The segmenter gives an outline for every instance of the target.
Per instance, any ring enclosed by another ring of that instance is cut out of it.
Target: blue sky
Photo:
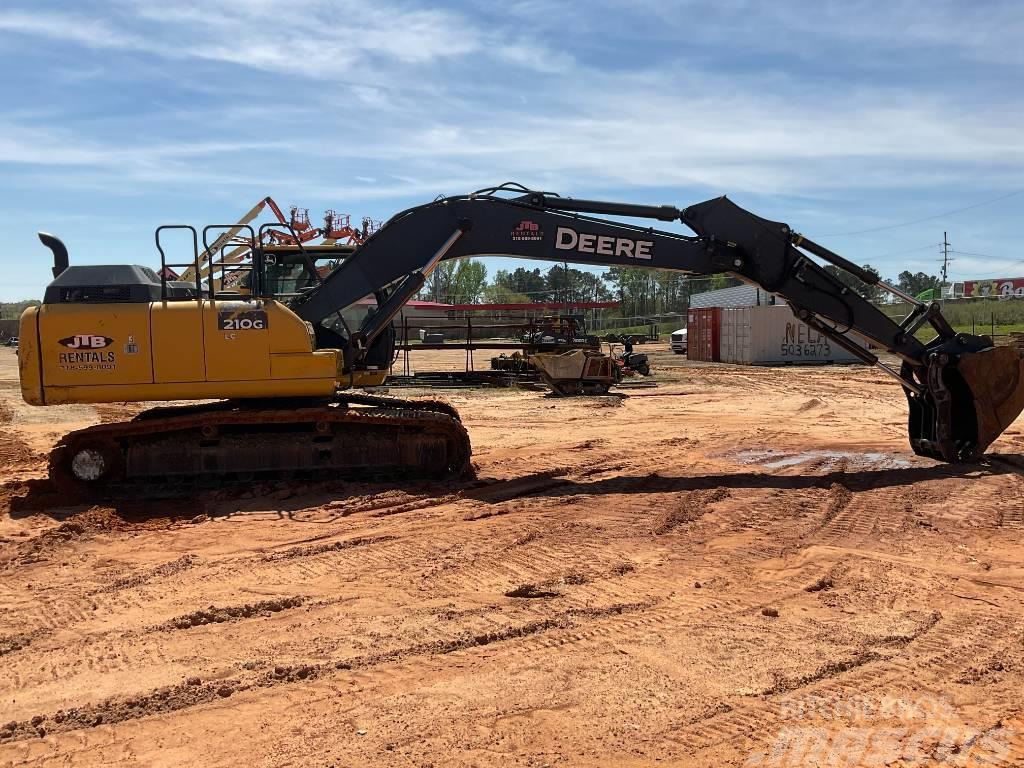
[[[412,204],[509,180],[567,195],[685,206],[723,193],[766,218],[782,220],[857,262],[874,264],[888,277],[904,269],[938,272],[938,246],[945,228],[956,251],[950,274],[955,278],[1024,275],[1020,228],[1024,201],[1024,2],[652,2],[460,2],[436,7],[407,2],[122,0],[59,2],[6,0],[0,7],[0,96],[0,225],[2,229],[0,300],[39,297],[48,278],[49,256],[33,235],[39,228],[62,236],[77,263],[155,262],[152,229],[165,222],[210,223],[235,220],[265,195],[310,208],[314,220],[325,207],[381,219]]]

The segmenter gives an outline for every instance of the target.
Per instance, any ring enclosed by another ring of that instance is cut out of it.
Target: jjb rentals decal
[[[653,253],[654,241],[580,233],[569,227],[557,227],[555,249],[573,251],[583,254],[590,254],[642,260],[651,260]]]
[[[253,303],[243,302],[223,302],[218,307],[218,329],[222,331],[258,331],[267,330],[269,325],[267,313],[260,302]]]
[[[64,371],[88,371],[111,370],[115,367],[115,353],[107,348],[114,342],[112,338],[97,334],[77,334],[57,340],[59,344],[65,347],[70,351],[58,353],[58,363]]]
[[[540,225],[530,220],[522,220],[516,228],[511,233],[511,239],[514,241],[542,241],[544,235]]]
[[[102,335],[86,334],[77,334],[59,340],[60,344],[71,349],[101,349],[106,347],[113,343],[113,339]]]

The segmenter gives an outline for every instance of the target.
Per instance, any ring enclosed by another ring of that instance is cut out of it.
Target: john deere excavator
[[[167,282],[167,262],[157,229],[162,272],[136,266],[68,266],[67,251],[55,237],[40,235],[54,253],[54,275],[41,307],[28,309],[21,319],[19,359],[23,397],[31,404],[215,400],[153,408],[126,422],[99,425],[68,434],[50,457],[55,481],[96,487],[162,479],[262,477],[269,473],[310,473],[317,477],[413,474],[436,476],[463,472],[469,465],[470,443],[455,411],[444,403],[390,399],[355,390],[382,383],[394,353],[393,319],[443,259],[500,256],[683,271],[696,274],[729,273],[785,297],[796,316],[866,363],[878,365],[901,385],[909,403],[909,443],[916,453],[949,462],[976,460],[1024,408],[1024,362],[1014,349],[994,346],[989,337],[955,333],[935,303],[916,300],[784,224],[756,217],[723,196],[684,208],[579,200],[508,184],[466,195],[444,198],[398,213],[323,278],[301,245],[288,256],[261,248],[255,235],[246,293],[215,293],[196,267],[194,283]],[[914,309],[898,323],[824,270],[811,255],[898,296]],[[607,216],[683,223],[696,234],[690,236],[612,220]],[[864,347],[863,340],[894,354],[902,364],[892,369]],[[178,226],[192,237],[194,267],[200,259],[196,229]],[[916,335],[927,323],[936,336],[924,343]],[[284,286],[281,275],[300,275]]]

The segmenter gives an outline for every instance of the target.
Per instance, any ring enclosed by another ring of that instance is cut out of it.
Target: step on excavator
[[[322,477],[458,476],[470,467],[470,442],[456,411],[442,402],[393,399],[358,390],[382,384],[395,354],[394,319],[443,259],[495,256],[671,270],[701,275],[726,272],[784,297],[797,317],[864,362],[878,366],[900,384],[909,403],[908,436],[914,453],[949,462],[976,460],[1024,409],[1024,364],[1016,349],[995,346],[989,337],[954,332],[937,303],[919,301],[782,223],[757,217],[723,196],[683,208],[572,199],[510,183],[464,195],[444,198],[397,213],[324,275],[297,236],[290,250],[263,248],[264,237],[250,231],[245,281],[202,279],[198,231],[182,224],[156,230],[161,272],[138,266],[69,266],[66,248],[54,236],[40,235],[54,255],[54,277],[40,306],[27,309],[21,320],[19,360],[23,398],[32,405],[163,401],[180,404],[152,408],[125,422],[99,425],[65,435],[51,456],[50,473],[58,484],[97,490],[137,483],[307,475]],[[899,323],[827,272],[812,255],[909,302],[913,310]],[[192,263],[169,265],[161,239],[171,229],[192,239]],[[608,217],[682,223],[695,234],[681,234]],[[168,281],[168,267],[192,267],[193,282]],[[864,342],[892,353],[901,363],[892,368],[872,354]],[[929,342],[918,339],[925,325],[935,334]],[[212,233],[230,226],[204,228],[203,245]],[[232,293],[217,289],[231,283],[245,286]]]

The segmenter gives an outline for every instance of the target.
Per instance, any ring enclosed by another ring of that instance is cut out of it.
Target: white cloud
[[[0,31],[41,37],[75,43],[98,48],[134,48],[141,44],[139,40],[113,27],[101,20],[68,14],[15,11],[0,11]]]
[[[0,119],[0,163],[69,168],[65,184],[114,188],[125,180],[155,189],[206,187],[206,194],[231,194],[256,179],[274,194],[330,199],[386,200],[454,194],[510,179],[558,190],[666,188],[692,195],[826,196],[880,188],[927,191],[968,185],[996,190],[1018,184],[1024,164],[1023,106],[1017,98],[986,99],[982,91],[954,91],[939,79],[922,84],[894,66],[886,79],[826,77],[782,66],[790,53],[829,65],[841,58],[859,57],[857,66],[881,66],[903,47],[952,46],[963,55],[983,59],[984,48],[1006,48],[1021,28],[1019,6],[998,5],[987,15],[964,5],[961,20],[942,2],[925,13],[916,5],[895,0],[883,21],[857,3],[788,6],[747,3],[605,3],[590,10],[529,0],[467,11],[414,7],[390,0],[368,5],[348,0],[297,0],[286,7],[264,0],[181,1],[119,0],[98,17],[33,11],[0,11],[0,31],[95,48],[106,65],[120,49],[170,80],[185,81],[203,106],[194,107],[157,92],[145,100],[146,115],[129,111],[79,120],[26,114]],[[772,66],[738,66],[750,50],[768,58]],[[853,230],[833,214],[828,231]]]
[[[620,33],[646,35],[652,42],[696,36],[708,43],[722,44],[724,56],[770,51],[800,58],[852,56],[867,67],[919,49],[932,48],[947,58],[1020,64],[1024,59],[1019,37],[1024,23],[1024,6],[1016,0],[992,0],[982,3],[935,0],[926,4],[916,0],[889,0],[883,5],[874,0],[799,0],[782,3],[767,3],[754,0],[594,0],[603,4],[606,17],[628,16],[641,22],[620,28]]]
[[[171,4],[149,0],[121,0],[106,20],[89,19],[81,15],[52,12],[14,11],[0,13],[0,30],[61,40],[94,48],[118,48],[173,59],[196,59],[227,63],[259,70],[321,79],[360,80],[370,86],[416,87],[417,68],[438,61],[476,55],[538,72],[564,71],[572,62],[571,55],[554,51],[529,38],[485,28],[461,12],[436,8],[419,9],[388,2],[369,4],[348,0],[295,0],[283,10],[280,3],[222,0],[217,4],[182,1]],[[390,77],[389,67],[402,69],[401,77]]]
[[[243,142],[209,141],[140,143],[133,146],[125,146],[123,142],[113,143],[85,141],[69,132],[20,125],[11,121],[0,121],[0,163],[16,165],[82,167],[114,172],[126,178],[168,179],[176,176],[184,182],[192,177],[191,171],[181,171],[177,164],[195,159],[228,158],[237,154],[257,151],[280,150],[286,146],[278,142]]]

